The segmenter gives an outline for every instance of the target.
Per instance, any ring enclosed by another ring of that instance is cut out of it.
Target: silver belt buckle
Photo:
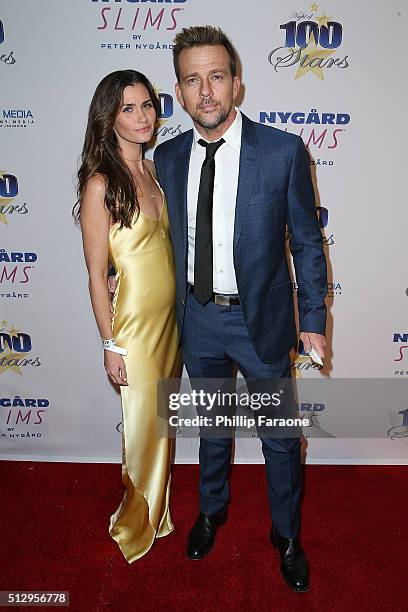
[[[214,303],[219,305],[228,306],[230,305],[230,298],[231,297],[222,295],[216,294],[214,296]]]

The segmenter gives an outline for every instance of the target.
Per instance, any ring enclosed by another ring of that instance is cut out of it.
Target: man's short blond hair
[[[215,26],[195,26],[187,28],[183,28],[175,37],[173,49],[173,63],[178,83],[180,81],[179,60],[179,56],[182,50],[207,45],[214,46],[219,45],[225,48],[229,56],[229,61],[232,77],[235,77],[237,73],[237,62],[235,50],[227,37],[221,29],[216,27]]]

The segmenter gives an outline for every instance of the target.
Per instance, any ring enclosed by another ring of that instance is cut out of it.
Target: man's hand
[[[116,281],[116,277],[113,275],[110,276],[109,275],[107,281],[110,300],[110,309],[111,321],[113,318],[114,313],[113,306],[113,297],[116,290],[117,283]]]
[[[325,343],[326,345],[325,336],[311,332],[300,332],[300,339],[303,343],[305,352],[309,353],[311,349],[312,345],[319,354],[323,360],[325,356]]]

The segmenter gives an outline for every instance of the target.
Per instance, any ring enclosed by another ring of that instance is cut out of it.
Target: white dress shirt
[[[238,292],[233,261],[233,245],[235,212],[238,182],[242,126],[242,119],[240,111],[236,109],[237,113],[234,121],[222,137],[226,141],[219,148],[215,155],[215,171],[213,201],[213,293],[228,294],[237,294]],[[202,137],[194,126],[192,147],[189,167],[187,199],[188,229],[188,282],[194,285],[194,267],[196,216],[201,169],[206,156],[206,149],[197,142]]]

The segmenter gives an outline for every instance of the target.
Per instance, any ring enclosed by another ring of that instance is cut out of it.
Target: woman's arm
[[[99,176],[93,176],[87,182],[81,203],[80,216],[84,252],[89,278],[89,290],[94,314],[100,334],[103,339],[110,339],[112,335],[109,294],[107,286],[108,260],[108,251],[110,220],[109,214],[105,206],[105,187],[104,180]],[[105,367],[109,375],[114,382],[121,385],[126,384],[126,370],[124,361],[121,355],[105,350],[104,355]]]

